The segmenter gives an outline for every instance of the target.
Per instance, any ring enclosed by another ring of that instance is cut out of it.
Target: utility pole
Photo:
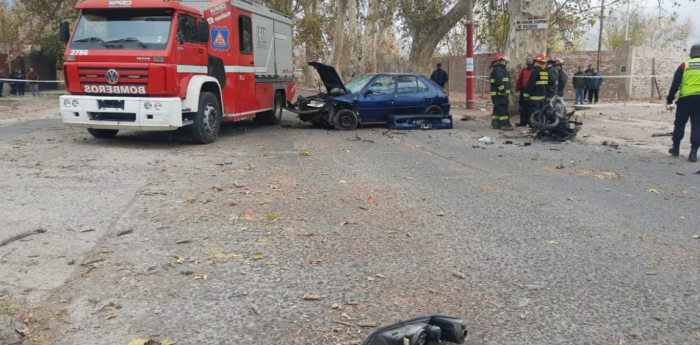
[[[627,0],[627,16],[625,32],[625,41],[629,40],[628,39],[629,22],[630,18],[630,0]]]
[[[601,0],[601,5],[600,22],[599,39],[598,43],[597,60],[597,66],[596,68],[599,72],[600,70],[601,51],[602,43],[603,28],[604,22],[604,0]]]
[[[474,72],[473,49],[474,30],[473,29],[473,9],[474,1],[470,0],[467,6],[468,8],[466,18],[467,22],[466,27],[466,77],[466,109],[474,109]]]

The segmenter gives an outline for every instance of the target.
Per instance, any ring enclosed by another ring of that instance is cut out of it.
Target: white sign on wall
[[[474,63],[473,58],[466,58],[466,71],[469,72],[473,72],[474,70]]]
[[[548,29],[548,19],[532,19],[530,20],[522,20],[516,21],[516,29],[519,30],[531,30],[544,29]]]

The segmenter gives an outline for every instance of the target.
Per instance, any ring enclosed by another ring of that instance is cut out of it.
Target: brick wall
[[[652,75],[652,62],[655,57],[656,75],[672,75],[679,64],[688,58],[687,51],[675,49],[654,49],[637,47],[633,49],[633,61],[631,71],[631,75]],[[621,52],[601,52],[600,71],[604,79],[604,83],[601,88],[600,95],[601,99],[617,99],[621,97],[618,93],[619,87],[623,79],[605,77],[628,75],[630,71],[621,72],[622,60]],[[598,52],[594,51],[556,53],[554,56],[562,58],[565,62],[564,69],[569,78],[565,91],[565,98],[574,99],[574,91],[572,85],[572,78],[579,66],[586,69],[588,64],[596,65]],[[460,56],[434,58],[434,63],[441,62],[450,75],[450,84],[447,90],[452,93],[464,93],[466,89],[465,57]],[[477,96],[488,96],[489,88],[488,79],[490,62],[495,54],[475,54],[474,61],[476,78],[475,83],[475,92]],[[630,98],[649,98],[651,94],[651,77],[633,77]],[[658,78],[659,87],[664,98],[668,91],[672,78],[672,76]],[[512,65],[519,66],[518,70],[524,66],[524,58],[511,61]],[[512,74],[511,78],[515,80],[518,76]]]
[[[634,63],[632,69],[633,75],[649,76],[653,74],[653,66],[657,75],[668,75],[657,78],[659,89],[663,99],[667,96],[673,78],[672,76],[680,64],[689,58],[687,50],[681,49],[664,49],[642,48],[636,48],[634,51]],[[631,94],[632,98],[647,98],[651,97],[652,81],[651,77],[640,77],[633,78]],[[658,95],[655,90],[654,98],[658,100]]]

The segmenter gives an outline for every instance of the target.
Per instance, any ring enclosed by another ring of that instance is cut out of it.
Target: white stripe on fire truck
[[[225,66],[225,73],[263,73],[267,71],[267,67],[256,67],[244,66],[232,65]],[[208,71],[207,66],[187,65],[177,65],[177,73],[207,73]]]
[[[222,117],[231,117],[240,116],[249,115],[261,112],[272,110],[274,108],[264,108],[266,109],[262,109],[251,111],[239,113],[230,114],[226,114]]]
[[[177,73],[207,73],[207,66],[189,65],[177,65]]]

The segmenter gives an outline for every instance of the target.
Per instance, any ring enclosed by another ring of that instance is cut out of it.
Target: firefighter
[[[519,93],[519,104],[520,122],[515,126],[526,126],[529,122],[529,114],[527,111],[527,102],[524,98],[524,91],[527,85],[532,69],[533,69],[534,59],[532,55],[528,55],[526,58],[526,67],[520,71],[517,80],[516,85],[516,89]]]
[[[673,147],[668,151],[672,156],[676,157],[680,155],[680,144],[684,136],[687,122],[690,118],[691,126],[691,151],[689,157],[689,162],[696,162],[698,149],[700,146],[700,45],[695,45],[691,47],[690,55],[690,59],[681,64],[675,72],[667,100],[667,109],[671,111],[677,107],[673,136],[672,135]],[[679,98],[675,106],[673,103],[676,93],[680,90]]]
[[[527,86],[524,90],[524,97],[527,102],[527,114],[529,116],[543,108],[549,77],[548,71],[545,69],[546,65],[546,60],[544,55],[540,54],[534,58],[534,67],[527,82]],[[531,121],[528,117],[528,123]]]
[[[511,84],[508,72],[506,69],[507,59],[503,53],[498,53],[494,58],[492,70],[490,74],[491,98],[493,103],[492,128],[508,131],[513,130],[509,117],[509,100],[508,98],[511,93]]]
[[[564,63],[562,58],[556,58],[555,61],[555,67],[557,71],[558,78],[557,83],[557,94],[558,96],[563,98],[564,96],[564,92],[566,85],[568,81],[568,76],[564,70],[563,71],[563,67]]]
[[[558,75],[557,71],[554,66],[555,60],[551,56],[547,55],[545,58],[547,64],[545,69],[548,73],[548,78],[549,78],[547,86],[547,90],[545,96],[545,102],[549,102],[553,97],[557,95],[557,89]]]

